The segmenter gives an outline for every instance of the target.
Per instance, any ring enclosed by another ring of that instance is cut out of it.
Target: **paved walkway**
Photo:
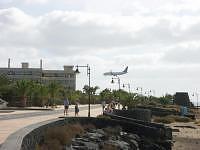
[[[42,115],[30,117],[13,119],[4,120],[0,120],[0,143],[1,145],[10,134],[15,132],[21,128],[22,128],[31,124],[32,124],[48,120],[56,118],[63,116],[63,110],[62,112],[63,107],[59,107],[61,108],[57,108],[57,110],[60,110],[59,113],[55,113],[47,115]],[[91,106],[91,116],[94,117],[102,113],[102,109],[101,105],[95,105],[95,107]],[[79,115],[80,117],[84,116],[88,116],[88,109],[80,109]],[[17,114],[33,113],[36,111],[32,111],[28,110],[29,111],[23,111],[17,112],[19,111],[12,112],[12,116],[14,114],[18,115]],[[69,109],[72,111],[69,111],[69,116],[74,116],[74,106],[71,106],[69,107],[73,109]],[[80,106],[80,107],[87,108],[87,105],[82,105],[84,106]],[[8,112],[6,115],[10,115]]]
[[[17,119],[29,117],[41,116],[42,114],[42,116],[49,115],[62,114],[63,112],[63,107],[59,107],[61,108],[57,108],[53,110],[43,110],[31,111],[33,110],[29,111],[23,111],[23,114],[20,110],[19,113],[17,110],[16,113],[12,113],[4,115],[0,115],[0,121],[3,120]],[[82,109],[83,110],[88,110],[88,105],[83,105],[79,107],[81,112]],[[73,111],[72,112],[74,111],[74,106],[72,105],[70,105],[69,111]],[[91,108],[97,108],[100,106],[98,105],[92,105]],[[24,113],[25,112],[27,113]]]

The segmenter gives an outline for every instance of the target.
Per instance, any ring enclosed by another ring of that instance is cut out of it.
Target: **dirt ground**
[[[173,141],[174,141],[173,145],[172,150],[200,150],[200,126],[194,123],[194,122],[191,122],[187,123],[173,123],[169,125],[172,129],[176,129],[173,132]],[[200,113],[198,113],[197,116],[197,121],[200,121]],[[178,131],[179,129],[179,133]]]

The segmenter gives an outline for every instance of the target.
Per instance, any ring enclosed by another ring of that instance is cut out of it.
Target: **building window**
[[[15,75],[15,72],[14,71],[10,71],[6,74],[11,75]]]

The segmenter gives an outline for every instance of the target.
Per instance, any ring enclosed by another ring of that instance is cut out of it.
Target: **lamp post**
[[[146,92],[145,90],[145,95],[147,95],[147,99],[150,100],[151,100],[151,98],[153,90],[147,90]]]
[[[192,96],[196,96],[197,102],[197,111],[198,109],[198,100],[199,94],[196,92],[192,94]]]
[[[116,77],[112,77],[111,83],[113,84],[114,83],[114,79],[117,79],[118,80],[118,84],[119,96],[119,102],[120,100],[120,79],[117,75]]]
[[[145,91],[144,94],[144,95],[148,97],[149,95],[149,91]]]
[[[142,87],[138,87],[137,86],[136,91],[140,91],[142,96]]]
[[[127,85],[128,87],[129,93],[130,95],[130,84],[128,82],[128,84],[123,84],[123,88],[127,87],[125,86]]]
[[[116,77],[112,77],[111,83],[113,84],[114,83],[114,79],[116,79],[118,80],[119,91],[120,89],[120,78],[118,76],[115,78]]]
[[[151,90],[150,91],[151,94],[152,92],[151,96],[154,96],[154,98],[156,93],[154,89],[153,89]]]
[[[152,92],[154,95],[154,90],[148,90],[144,93],[147,94],[148,97],[152,96]]]
[[[76,74],[80,73],[78,69],[80,67],[88,68],[87,69],[87,73],[89,85],[89,89],[88,98],[89,105],[88,103],[88,117],[90,117],[90,107],[91,93],[90,80],[90,67],[87,63],[87,65],[83,66],[85,65],[81,66],[83,65],[78,66],[80,65],[76,65],[76,68],[75,73],[78,73]]]

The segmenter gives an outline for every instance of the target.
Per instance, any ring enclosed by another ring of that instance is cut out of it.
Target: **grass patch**
[[[174,117],[176,123],[177,122],[186,122],[184,123],[188,122],[192,122],[193,120],[187,117],[173,116],[171,117]]]
[[[200,126],[200,120],[196,121],[194,123],[199,126]]]
[[[160,117],[156,117],[154,118],[154,122],[161,123],[169,124],[175,122],[186,122],[184,123],[189,122],[193,121],[193,120],[187,117],[178,116],[174,115],[168,115],[170,116]]]
[[[112,118],[109,116],[102,115],[98,115],[97,118],[110,119]]]
[[[154,122],[161,123],[169,124],[174,122],[176,121],[172,118],[166,117],[155,117],[154,120]]]

